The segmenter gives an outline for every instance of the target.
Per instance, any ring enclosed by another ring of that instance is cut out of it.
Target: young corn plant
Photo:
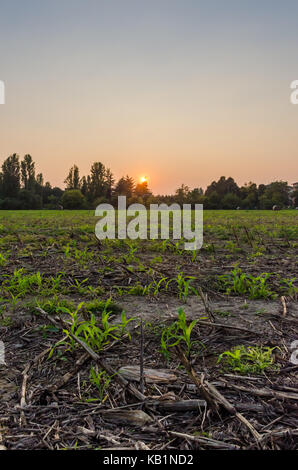
[[[248,295],[249,299],[274,298],[275,294],[269,287],[267,282],[270,277],[270,273],[263,273],[255,277],[249,274],[243,273],[241,269],[236,266],[229,275],[222,275],[218,277],[220,283],[226,290],[226,294],[228,295],[232,293],[240,295]]]
[[[7,263],[7,256],[4,256],[1,252],[0,254],[0,266],[2,267],[6,265]]]
[[[126,315],[125,311],[123,310],[121,314],[121,323],[119,324],[121,335],[122,336],[126,333],[128,337],[130,341],[131,340],[131,336],[129,330],[128,331],[127,326],[132,320],[133,322],[134,318],[127,318]]]
[[[190,284],[192,280],[197,279],[193,276],[184,276],[182,272],[179,272],[176,281],[178,288],[178,296],[181,301],[182,298],[185,303],[186,301],[188,296],[191,291],[191,287]]]
[[[128,264],[135,262],[138,259],[135,253],[136,253],[138,249],[138,245],[134,242],[128,240],[126,243],[127,246],[128,244],[129,249],[129,253],[123,255],[123,260]]]
[[[113,377],[113,376],[108,375],[107,372],[103,370],[99,371],[93,367],[91,367],[90,370],[89,376],[89,380],[91,384],[96,386],[99,396],[100,403],[104,401],[106,392],[109,387],[110,384]],[[89,401],[91,400],[86,400]]]
[[[197,261],[198,255],[198,250],[192,250],[192,263],[195,263]]]
[[[268,273],[264,273],[257,277],[249,276],[248,279],[248,290],[249,298],[251,299],[270,298],[274,297],[274,293],[268,288],[267,283],[268,278],[269,280],[270,274]]]
[[[75,309],[74,303],[65,299],[60,300],[56,294],[51,298],[49,299],[36,299],[32,302],[28,302],[27,306],[32,308],[35,310],[36,306],[41,308],[49,314],[54,314],[58,312],[63,308],[67,308],[69,313],[70,312]]]
[[[84,285],[88,280],[88,278],[86,278],[81,281],[81,282],[76,279],[74,279],[74,282],[73,287],[77,290],[79,294],[83,295],[87,293],[85,292],[90,292],[90,291],[87,286],[84,286]]]
[[[142,296],[146,296],[149,295],[152,288],[152,284],[151,283],[147,285],[144,286],[138,283],[138,284],[129,288],[127,293],[130,295]]]
[[[103,309],[101,313],[101,318],[99,322],[98,316],[93,313],[89,312],[89,319],[87,320],[80,318],[79,313],[85,302],[80,303],[76,310],[73,312],[66,308],[60,308],[59,310],[70,315],[70,321],[68,321],[69,329],[65,328],[63,331],[69,338],[72,348],[76,342],[75,341],[70,334],[76,336],[84,341],[89,347],[99,353],[111,340],[118,341],[125,332],[128,323],[134,319],[127,319],[123,311],[121,317],[121,322],[116,324],[111,324],[110,321],[111,310],[108,309],[111,302],[111,298],[106,301]],[[129,332],[127,337],[130,337]]]
[[[295,277],[290,279],[284,278],[281,279],[281,284],[282,290],[287,291],[285,292],[289,295],[293,295],[297,293],[298,293],[298,289],[294,284],[297,280],[297,278]]]
[[[43,275],[39,272],[27,275],[23,274],[23,268],[14,271],[13,275],[5,275],[5,279],[2,284],[3,291],[9,295],[15,297],[22,297],[29,293],[33,293],[40,292],[43,286]]]
[[[54,294],[57,292],[62,290],[62,278],[63,278],[65,274],[64,273],[60,273],[55,277],[51,276],[49,280],[48,281],[48,285],[49,293]]]
[[[66,321],[67,324],[69,324],[69,330],[64,328],[63,332],[69,337],[70,342],[73,347],[76,343],[69,333],[76,335],[77,330],[80,324],[79,313],[82,308],[85,302],[81,302],[74,311],[68,308],[63,306],[58,308],[58,311],[68,314],[70,316],[70,320]]]
[[[153,280],[153,286],[154,290],[153,295],[156,296],[158,295],[162,288],[163,283],[166,287],[167,283],[167,277],[165,277],[157,281]]]
[[[92,259],[93,258],[93,254],[92,251],[88,251],[88,247],[87,247],[83,250],[77,249],[79,248],[74,247],[74,259],[80,262],[86,262]]]
[[[168,359],[170,358],[170,350],[174,347],[181,343],[183,343],[186,349],[186,353],[189,358],[191,350],[193,343],[191,337],[192,331],[198,320],[194,320],[187,326],[185,311],[181,307],[178,311],[178,319],[169,326],[163,329],[161,337],[161,349],[164,356]]]
[[[274,350],[279,348],[273,347],[274,348],[266,347],[254,347],[250,346],[246,348],[242,345],[234,348],[230,351],[226,351],[221,354],[218,359],[218,363],[223,361],[224,368],[235,372],[239,374],[254,374],[263,373],[268,370],[275,371],[279,371],[279,366],[275,364],[275,359],[273,353]]]
[[[12,307],[12,308],[14,312],[17,306],[20,301],[21,300],[19,300],[22,294],[23,293],[20,293],[14,296],[10,291],[11,300],[9,302]]]
[[[71,257],[70,250],[70,245],[69,243],[64,247],[63,251],[66,258],[70,258]]]

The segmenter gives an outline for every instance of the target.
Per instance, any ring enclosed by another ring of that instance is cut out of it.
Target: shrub
[[[65,191],[62,197],[62,204],[65,209],[81,209],[85,207],[86,205],[86,201],[83,195],[80,190],[68,190],[66,191]]]

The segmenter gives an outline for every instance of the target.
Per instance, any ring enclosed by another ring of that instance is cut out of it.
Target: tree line
[[[231,176],[227,178],[223,176],[217,181],[213,181],[204,192],[200,187],[192,189],[183,184],[171,195],[153,195],[148,186],[147,180],[138,184],[128,175],[122,177],[116,181],[111,170],[100,162],[94,162],[91,166],[89,175],[81,177],[77,164],[71,167],[65,180],[65,189],[51,186],[50,182],[45,182],[42,173],[36,173],[35,163],[30,155],[25,155],[22,160],[17,154],[13,154],[3,162],[0,174],[0,209],[93,209],[101,203],[107,202],[116,205],[118,196],[122,195],[127,197],[128,204],[141,203],[147,206],[153,203],[180,204],[203,204],[205,209],[270,209],[275,205],[284,208],[298,205],[298,185],[290,186],[284,181],[276,181],[266,185],[249,182],[240,188]]]

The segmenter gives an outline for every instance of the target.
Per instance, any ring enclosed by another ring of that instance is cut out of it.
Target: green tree
[[[79,168],[75,165],[73,165],[69,171],[68,175],[65,180],[64,182],[66,185],[66,190],[67,190],[76,189],[74,190],[80,189],[81,184],[80,183]]]
[[[240,196],[242,200],[240,204],[244,209],[253,209],[257,207],[259,203],[259,198],[257,185],[255,183],[249,182],[250,183],[245,183],[245,185],[244,186],[240,188]]]
[[[221,203],[221,207],[224,209],[235,209],[240,205],[241,201],[239,197],[235,194],[231,193],[227,193],[223,198]]]
[[[42,199],[40,195],[36,194],[33,192],[26,189],[22,189],[19,191],[18,198],[19,202],[20,200],[20,208],[25,210],[34,209],[40,209],[42,206]]]
[[[88,191],[88,187],[87,180],[85,176],[84,175],[81,179],[80,185],[82,194],[87,197]]]
[[[135,188],[135,184],[133,179],[127,175],[125,176],[127,177],[121,177],[117,183],[115,187],[114,193],[117,197],[122,195],[128,197],[126,198],[131,198],[133,195]]]
[[[288,183],[281,181],[273,182],[266,186],[264,192],[260,198],[260,209],[271,209],[275,204],[281,207],[285,207],[290,203],[289,198]]]
[[[188,202],[188,197],[190,193],[190,188],[186,185],[182,184],[175,192],[175,202],[176,202],[181,205]]]
[[[188,197],[188,201],[193,205],[198,204],[204,204],[205,197],[204,197],[202,188],[195,188],[189,193]]]
[[[214,191],[221,197],[228,193],[232,193],[238,195],[240,191],[238,186],[232,177],[226,178],[223,176],[217,181],[218,182],[214,181],[207,187],[205,194],[206,196],[210,196]]]
[[[151,195],[151,191],[149,189],[147,181],[145,181],[136,185],[134,193],[136,197],[145,200]]]
[[[206,195],[205,204],[205,208],[208,209],[219,209],[221,208],[221,204],[222,198],[218,195],[216,191],[212,191],[207,197]]]
[[[93,200],[101,197],[105,197],[107,188],[106,181],[106,177],[105,179],[106,173],[105,166],[100,162],[96,162],[92,164],[91,169],[91,184],[90,186],[92,198]]]
[[[297,207],[298,205],[298,188],[294,190],[291,196],[294,206]]]
[[[26,154],[21,162],[21,175],[22,185],[25,190],[27,190],[31,191],[35,189],[35,164],[32,158],[29,154]]]
[[[2,175],[1,179],[2,185],[2,197],[16,197],[20,189],[20,166],[19,157],[17,154],[13,154],[4,161],[2,165]]]
[[[106,196],[109,201],[111,200],[114,186],[115,180],[113,175],[110,169],[108,168],[107,167],[105,176],[106,182]]]
[[[65,209],[82,209],[86,204],[85,198],[84,197],[80,190],[69,190],[65,191],[62,197],[62,204]]]

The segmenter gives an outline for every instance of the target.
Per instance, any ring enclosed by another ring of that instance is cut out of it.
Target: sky
[[[290,103],[290,83],[298,78],[298,2],[293,0],[207,0],[25,0],[0,0],[0,79],[5,83],[6,103],[0,106],[0,164],[12,153],[31,154],[38,169],[52,185],[62,185],[72,164],[78,164],[82,176],[88,174],[93,161],[100,161],[112,170],[116,178],[129,174],[137,181],[143,175],[147,175],[150,188],[157,194],[171,193],[183,183],[191,187],[204,187],[221,176],[232,176],[240,184],[247,182],[268,183],[277,179],[292,183],[298,181],[298,106]]]

